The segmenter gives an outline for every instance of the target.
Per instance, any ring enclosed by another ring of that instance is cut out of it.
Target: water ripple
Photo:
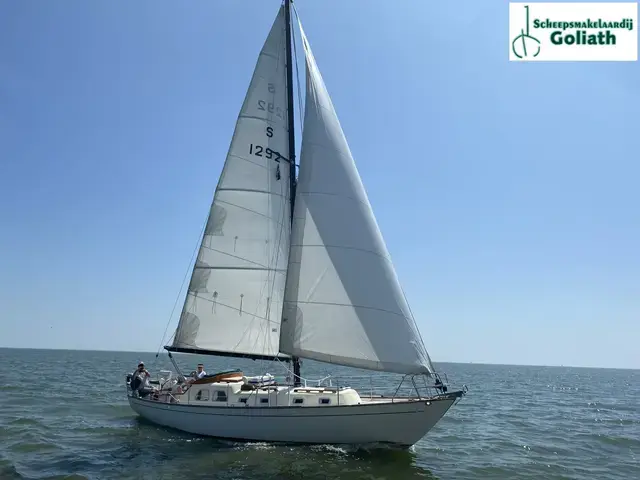
[[[605,480],[640,478],[640,372],[636,371],[444,364],[443,368],[451,379],[471,386],[470,394],[451,410],[428,436],[408,451],[321,446],[307,447],[225,442],[161,428],[134,415],[124,397],[124,376],[145,354],[101,352],[32,351],[0,349],[0,361],[4,367],[0,372],[0,479],[173,479],[177,478],[234,480],[303,479],[388,480],[489,478],[502,479],[594,479]],[[186,371],[201,360],[212,370],[238,367],[258,373],[261,362],[230,362],[191,356],[178,357]],[[43,379],[17,384],[13,372],[24,371],[36,363]],[[392,393],[397,385],[397,378],[381,374],[372,383]],[[305,361],[305,373],[318,379],[327,373],[327,366]],[[169,368],[166,358],[149,364],[152,370]],[[81,372],[101,372],[103,378],[86,378]],[[359,385],[355,379],[353,385],[367,392],[371,383]],[[345,376],[354,373],[343,369]]]

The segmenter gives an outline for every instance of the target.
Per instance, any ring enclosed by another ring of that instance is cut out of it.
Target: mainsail
[[[306,101],[299,175],[296,192],[290,256],[280,348],[284,353],[325,362],[382,371],[401,373],[433,373],[433,367],[404,295],[346,140],[308,42],[300,25],[306,60]]]
[[[272,359],[279,354],[280,329],[290,237],[290,200],[286,70],[285,57],[286,25],[282,6],[261,51],[238,119],[225,163],[216,190],[172,346],[167,350],[213,353]]]

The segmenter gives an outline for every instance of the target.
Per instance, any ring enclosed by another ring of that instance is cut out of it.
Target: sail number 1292
[[[259,145],[249,144],[249,154],[254,155],[260,157],[265,157],[268,159],[272,159],[279,163],[281,159],[287,161],[285,157],[281,156],[281,154],[275,151],[270,148]]]

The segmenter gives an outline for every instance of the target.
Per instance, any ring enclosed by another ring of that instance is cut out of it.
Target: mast
[[[290,166],[289,170],[290,174],[290,211],[291,223],[293,227],[296,182],[295,129],[294,112],[293,81],[292,48],[292,43],[291,6],[292,0],[285,0],[284,6],[284,10],[286,30],[286,68],[287,90],[287,109],[289,150]],[[295,356],[291,358],[294,376],[294,386],[300,386],[300,362],[299,358]]]

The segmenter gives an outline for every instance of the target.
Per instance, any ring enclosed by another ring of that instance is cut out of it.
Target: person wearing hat
[[[204,371],[204,365],[200,362],[197,366],[197,370],[192,372],[191,373],[191,378],[186,382],[189,383],[193,383],[197,380],[201,379],[207,375],[206,371]]]
[[[198,379],[200,379],[207,375],[206,371],[204,371],[204,365],[201,363],[200,362],[197,366],[196,377]]]

